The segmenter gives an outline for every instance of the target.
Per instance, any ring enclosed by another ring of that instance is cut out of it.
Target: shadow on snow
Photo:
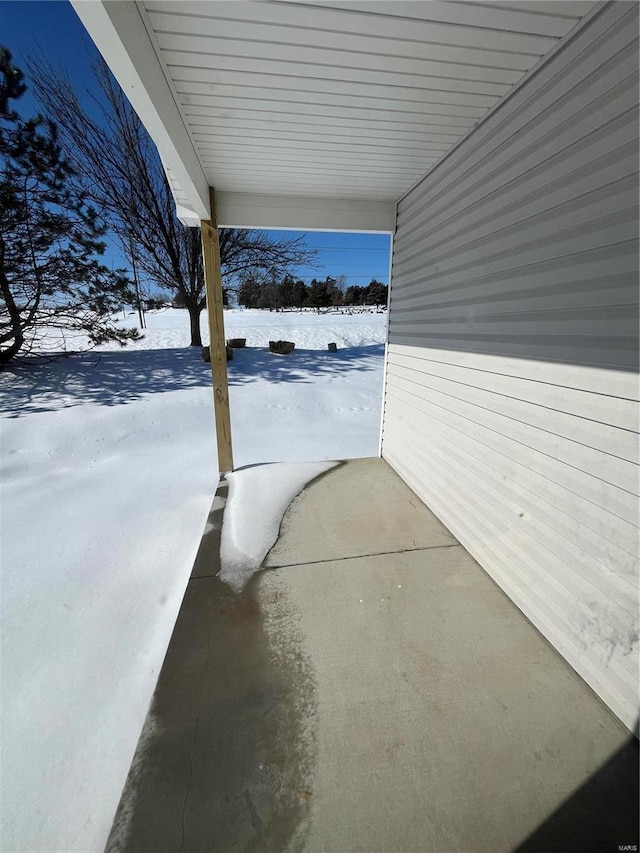
[[[337,376],[344,371],[368,371],[377,369],[384,354],[384,344],[376,344],[339,349],[335,354],[324,350],[314,350],[296,349],[291,354],[283,356],[272,354],[265,348],[250,348],[234,350],[234,358],[228,364],[229,386],[249,384],[257,378],[265,379],[273,383],[284,382],[309,383],[319,376]]]
[[[211,387],[210,366],[201,360],[199,348],[191,348],[80,353],[44,364],[16,364],[0,374],[0,407],[4,415],[15,418],[33,412],[54,411],[85,403],[110,406],[134,402],[150,394]],[[275,383],[311,383],[321,376],[338,376],[344,371],[368,371],[378,369],[384,353],[383,343],[342,349],[335,353],[325,351],[297,349],[288,356],[277,356],[262,348],[249,348],[234,351],[234,359],[228,363],[229,386],[241,386],[259,380]]]

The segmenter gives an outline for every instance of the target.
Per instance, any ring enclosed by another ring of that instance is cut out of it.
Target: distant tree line
[[[273,310],[312,308],[317,309],[342,306],[381,306],[387,304],[388,294],[388,287],[374,278],[367,286],[349,286],[344,290],[339,287],[336,279],[329,276],[324,280],[312,279],[309,285],[289,275],[279,278],[274,274],[264,277],[256,273],[252,273],[243,278],[237,290],[237,300],[239,305],[246,308],[259,308]]]

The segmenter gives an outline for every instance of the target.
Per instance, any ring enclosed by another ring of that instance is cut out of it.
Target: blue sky
[[[76,84],[79,92],[85,90],[91,79],[91,57],[96,55],[96,49],[67,0],[0,0],[0,42],[12,51],[15,64],[25,70],[27,56],[41,48],[49,60],[64,66],[72,82]],[[334,232],[307,232],[306,241],[309,246],[318,249],[318,269],[299,269],[299,276],[305,280],[343,275],[347,276],[347,285],[366,285],[373,278],[388,284],[390,235],[358,234]],[[25,116],[37,112],[37,104],[28,92],[21,100],[20,109]],[[114,252],[108,251],[106,259],[120,265],[121,259]],[[289,236],[300,232],[278,232]]]
[[[376,234],[333,232],[307,232],[306,243],[318,250],[317,262],[320,268],[316,270],[305,270],[301,277],[307,280],[314,278],[322,279],[329,275],[336,277],[343,274],[347,277],[347,285],[367,285],[373,277],[386,284],[388,283],[390,236]],[[277,233],[289,236],[297,236],[300,232],[281,231]]]

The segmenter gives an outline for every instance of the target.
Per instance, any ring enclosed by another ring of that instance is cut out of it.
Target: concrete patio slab
[[[307,489],[293,501],[283,520],[280,537],[265,560],[265,566],[274,567],[338,559],[349,557],[458,544],[456,539],[398,476],[388,476],[389,468],[380,458],[350,460],[314,482],[313,488]]]
[[[479,566],[403,485],[383,460],[352,460],[309,485],[287,515],[273,555],[307,555],[295,564],[262,572],[237,596],[214,576],[224,492],[220,492],[194,569],[107,847],[108,851],[305,851],[309,853],[466,853],[606,851],[637,842],[637,742],[522,615]],[[370,554],[386,542],[374,534],[383,523],[391,533],[396,551]],[[338,553],[341,536],[346,557],[323,559],[321,555]]]

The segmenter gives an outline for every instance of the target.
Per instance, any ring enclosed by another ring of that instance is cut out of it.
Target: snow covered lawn
[[[102,851],[184,591],[218,478],[209,366],[188,345],[186,312],[169,309],[148,314],[146,338],[128,350],[105,348],[35,368],[20,367],[0,375],[2,407],[1,480],[2,590],[2,851]],[[378,448],[386,314],[313,314],[231,310],[225,313],[228,337],[247,337],[247,350],[237,350],[229,368],[235,467],[274,461],[314,461],[376,455]],[[295,340],[296,350],[288,357],[272,356],[264,348],[270,338]],[[328,342],[338,343],[338,354],[327,353]]]

